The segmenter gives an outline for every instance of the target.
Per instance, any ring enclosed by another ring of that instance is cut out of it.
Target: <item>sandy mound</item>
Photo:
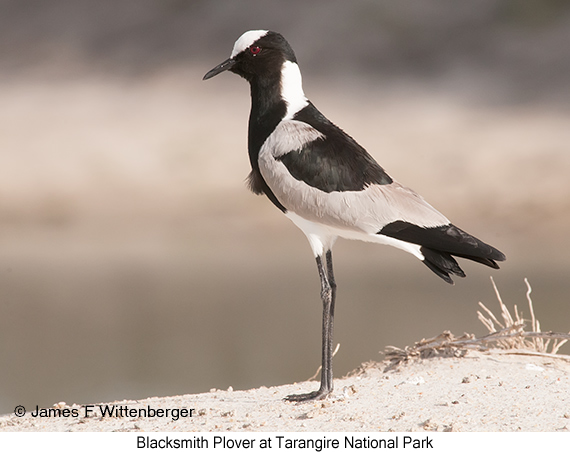
[[[312,382],[243,391],[213,390],[209,393],[130,401],[122,401],[86,406],[58,404],[61,417],[39,418],[29,412],[21,418],[11,415],[0,418],[0,430],[5,431],[274,431],[566,431],[570,428],[570,362],[565,355],[556,358],[516,354],[469,352],[464,358],[436,358],[415,361],[384,373],[387,363],[365,365],[353,376],[335,380],[335,392],[329,400],[296,405],[280,400],[287,394],[312,390],[318,383]],[[122,417],[107,414],[114,407],[115,413],[122,408]]]

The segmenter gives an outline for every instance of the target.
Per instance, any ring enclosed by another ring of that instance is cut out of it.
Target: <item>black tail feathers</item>
[[[424,257],[423,261],[426,266],[448,283],[453,284],[452,275],[466,277],[464,273],[453,256],[464,258],[480,263],[495,269],[500,268],[495,261],[504,261],[506,258],[504,254],[495,248],[483,242],[475,237],[451,224],[447,224],[435,227],[424,227],[399,220],[386,225],[378,233],[403,241],[416,244],[421,246],[420,250]]]
[[[465,274],[451,254],[441,251],[434,250],[429,248],[421,247],[420,250],[424,256],[423,263],[446,282],[453,285],[454,283],[450,275],[452,274],[461,277],[465,277]]]
[[[451,275],[455,275],[461,277],[465,277],[466,275],[452,255],[447,252],[424,247],[421,247],[420,250],[424,257],[423,263],[431,270],[449,284],[454,284]],[[495,269],[499,269],[498,265],[493,259],[466,255],[456,254],[456,256],[474,261],[485,265]],[[504,255],[496,258],[504,261]]]

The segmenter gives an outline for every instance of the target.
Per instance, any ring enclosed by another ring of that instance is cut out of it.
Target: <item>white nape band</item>
[[[308,100],[305,96],[302,86],[302,78],[300,70],[296,63],[289,61],[284,61],[281,72],[281,96],[287,105],[287,111],[284,120],[292,119],[295,114],[303,108],[308,105]]]

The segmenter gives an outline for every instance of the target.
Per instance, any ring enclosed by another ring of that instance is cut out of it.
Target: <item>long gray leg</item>
[[[322,332],[322,358],[321,381],[320,388],[316,391],[304,394],[295,394],[287,396],[284,400],[291,401],[302,402],[306,401],[324,399],[332,392],[333,388],[332,358],[333,348],[333,334],[334,312],[336,293],[336,283],[334,277],[332,259],[332,253],[329,249],[325,254],[326,265],[323,265],[322,256],[316,256],[316,261],[321,283],[321,298],[323,305]]]
[[[334,316],[336,293],[336,284],[333,271],[332,254],[331,249],[326,252],[328,286],[324,297],[321,292],[321,296],[323,303],[323,352],[321,380],[321,386],[325,386],[328,390],[327,394],[333,391],[333,373],[332,369],[333,349],[333,338]]]

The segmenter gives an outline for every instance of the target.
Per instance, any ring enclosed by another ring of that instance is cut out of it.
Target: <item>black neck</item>
[[[281,74],[277,73],[273,76],[269,77],[265,76],[262,81],[258,78],[250,81],[251,91],[251,109],[249,121],[248,140],[248,146],[250,161],[253,169],[258,170],[258,155],[262,145],[278,124],[286,115],[287,106],[285,102],[281,97]]]

